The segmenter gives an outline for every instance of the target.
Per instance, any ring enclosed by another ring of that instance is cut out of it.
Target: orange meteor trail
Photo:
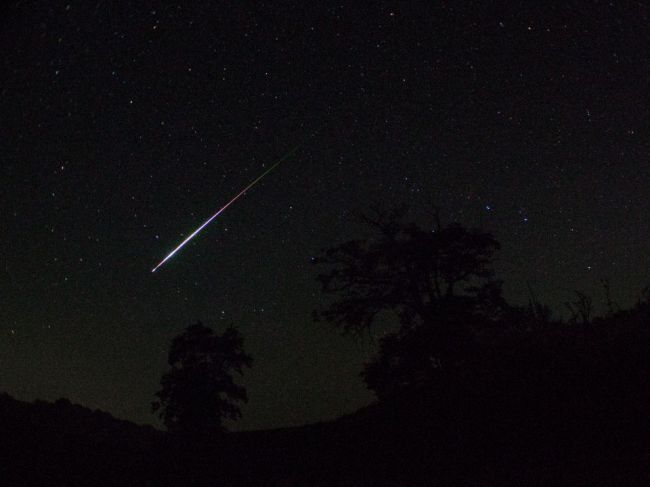
[[[275,168],[294,153],[299,148],[299,144],[291,150],[256,179],[252,182],[236,195],[213,215],[184,240],[171,252],[157,265],[150,271],[153,273],[175,254],[205,227],[218,216],[227,208]]]

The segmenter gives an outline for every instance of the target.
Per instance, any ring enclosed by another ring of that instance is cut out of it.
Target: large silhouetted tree
[[[224,431],[223,419],[237,419],[242,415],[238,403],[247,402],[247,395],[244,387],[235,383],[234,374],[243,375],[243,367],[250,367],[253,359],[243,351],[243,338],[235,328],[229,328],[220,336],[199,322],[187,328],[184,332],[173,339],[168,358],[170,369],[161,379],[162,389],[156,393],[157,400],[152,403],[153,412],[159,411],[159,415],[169,431],[198,436],[203,436]]]
[[[470,345],[472,329],[497,321],[506,306],[501,296],[501,283],[493,278],[492,257],[500,244],[488,233],[467,229],[458,224],[438,225],[434,229],[426,230],[416,224],[403,222],[404,210],[397,209],[379,214],[365,220],[376,230],[370,239],[349,241],[326,251],[314,262],[327,266],[329,272],[318,275],[323,291],[335,297],[329,306],[315,312],[316,316],[342,329],[344,333],[359,334],[370,328],[380,313],[387,311],[395,313],[399,320],[399,332],[384,337],[380,343],[380,352],[375,361],[368,365],[363,375],[369,387],[381,395],[417,382],[432,371],[450,364],[453,357],[457,357]]]

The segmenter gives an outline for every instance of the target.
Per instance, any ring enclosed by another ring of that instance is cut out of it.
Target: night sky
[[[221,332],[229,323],[238,326],[255,361],[244,380],[250,399],[236,428],[252,429],[304,424],[351,412],[373,399],[357,374],[374,349],[371,341],[356,343],[311,320],[311,310],[323,303],[310,261],[321,249],[367,234],[356,215],[377,203],[407,203],[420,224],[431,225],[431,205],[439,206],[443,222],[455,220],[493,232],[503,245],[496,265],[509,301],[524,303],[526,283],[558,313],[575,288],[592,293],[597,307],[603,304],[598,279],[610,278],[614,299],[627,306],[649,282],[650,186],[650,8],[637,2],[561,2],[561,6],[513,2],[378,2],[370,7],[320,2],[186,2],[20,2],[4,9],[1,20],[0,148],[1,166],[0,390],[24,400],[64,398],[138,422],[157,424],[149,408],[163,371],[171,338],[197,319]],[[235,203],[154,274],[150,270],[201,223],[298,143],[299,150]]]

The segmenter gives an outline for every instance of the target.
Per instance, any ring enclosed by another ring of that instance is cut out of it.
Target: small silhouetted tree
[[[152,403],[152,412],[157,412],[170,432],[181,433],[193,436],[204,436],[225,431],[223,419],[235,420],[242,416],[238,403],[247,402],[247,395],[244,387],[235,383],[234,374],[243,375],[243,367],[250,367],[253,359],[243,351],[243,338],[234,327],[229,328],[220,336],[199,322],[187,328],[184,332],[173,339],[168,358],[170,369],[161,379],[162,389],[156,393],[157,400]]]
[[[591,324],[593,312],[592,298],[584,293],[577,290],[574,290],[577,300],[570,302],[566,302],[565,304],[569,310],[570,314],[569,322],[575,324],[580,324],[587,327]]]
[[[315,312],[315,317],[331,323],[347,333],[359,335],[372,326],[381,312],[394,312],[400,323],[399,331],[383,338],[380,343],[380,351],[374,362],[368,364],[363,374],[368,386],[380,396],[420,382],[434,371],[447,366],[469,346],[472,327],[485,325],[498,320],[506,305],[501,295],[501,283],[493,278],[492,260],[494,252],[499,249],[499,244],[489,233],[467,229],[456,223],[427,230],[414,223],[404,223],[404,210],[398,209],[365,218],[376,231],[374,237],[366,240],[353,240],[327,250],[314,262],[328,267],[328,272],[318,276],[324,292],[336,297],[329,306]]]

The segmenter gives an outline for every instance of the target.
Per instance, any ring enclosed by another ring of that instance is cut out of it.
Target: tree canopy
[[[315,311],[315,316],[340,328],[345,333],[359,335],[372,327],[381,312],[390,311],[398,317],[400,330],[385,337],[380,341],[380,352],[375,361],[367,366],[363,374],[369,387],[377,392],[394,389],[395,384],[413,383],[418,377],[442,366],[468,346],[470,328],[496,321],[507,307],[501,295],[501,283],[495,279],[492,264],[493,255],[499,248],[499,244],[491,234],[466,228],[456,223],[425,229],[415,223],[403,221],[404,211],[396,209],[365,219],[376,230],[371,238],[346,242],[325,251],[314,263],[327,267],[318,277],[325,293],[335,297],[326,308]]]
[[[247,396],[245,388],[234,381],[234,374],[243,375],[243,368],[252,366],[252,358],[243,351],[243,339],[237,329],[230,327],[220,336],[199,322],[186,328],[184,332],[173,339],[168,357],[169,371],[164,374],[161,380],[161,390],[156,393],[157,400],[152,403],[153,412],[157,412],[169,431],[197,435],[203,435],[225,431],[223,419],[236,420],[242,415],[238,403],[247,402]]]
[[[323,291],[338,298],[327,308],[316,312],[316,316],[342,328],[344,332],[360,332],[370,327],[379,312],[387,310],[396,312],[404,326],[440,318],[442,308],[460,304],[475,309],[490,302],[497,305],[500,301],[500,282],[493,279],[492,256],[501,247],[491,234],[475,230],[469,230],[456,223],[426,231],[415,223],[402,223],[400,211],[394,210],[390,213],[366,220],[377,230],[373,239],[349,241],[327,250],[313,262],[328,267],[329,272],[318,275]]]

